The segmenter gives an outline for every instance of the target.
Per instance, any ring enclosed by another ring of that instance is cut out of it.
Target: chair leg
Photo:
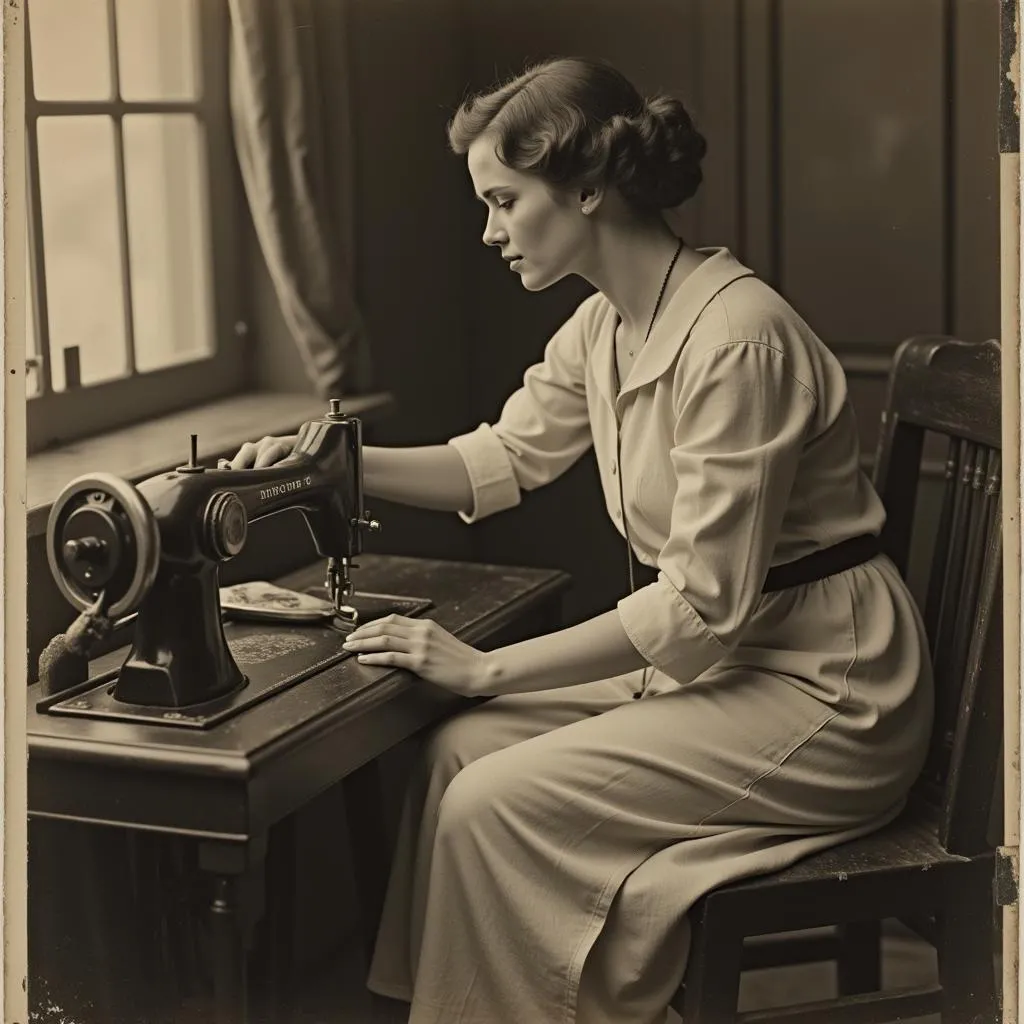
[[[942,1024],[990,1024],[999,1020],[999,1003],[995,983],[994,934],[991,905],[992,899],[993,866],[991,860],[978,860],[959,877],[959,884],[947,884],[939,938],[939,973],[943,994]]]
[[[882,987],[881,970],[881,921],[861,921],[841,925],[839,929],[839,952],[837,958],[837,976],[838,992],[840,996],[855,995],[879,991]]]
[[[706,919],[693,925],[693,932],[682,997],[681,1017],[684,1024],[734,1024],[738,1011],[738,998],[743,950],[743,930],[730,922],[710,914]]]

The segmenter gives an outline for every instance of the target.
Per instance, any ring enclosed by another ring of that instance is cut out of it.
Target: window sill
[[[294,433],[303,422],[324,413],[327,401],[305,394],[267,392],[236,395],[28,456],[27,463],[27,533],[29,537],[45,534],[50,508],[68,482],[88,471],[105,471],[135,483],[188,461],[190,434],[197,433],[197,452],[200,463],[215,464],[217,458],[233,455],[244,442],[269,435]],[[382,418],[393,404],[393,396],[384,392],[350,397],[343,403],[344,410],[370,423]]]

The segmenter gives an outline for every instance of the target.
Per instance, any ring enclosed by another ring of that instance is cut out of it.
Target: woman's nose
[[[482,236],[483,243],[490,246],[501,244],[507,239],[507,233],[496,225],[493,213],[489,212],[487,218]]]

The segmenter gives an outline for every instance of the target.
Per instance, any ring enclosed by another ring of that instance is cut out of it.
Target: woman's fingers
[[[369,665],[374,665],[405,669],[418,675],[422,673],[423,660],[421,656],[409,651],[387,650],[356,654],[356,658],[359,663]]]
[[[384,665],[408,669],[414,672],[420,672],[423,668],[427,654],[425,642],[410,632],[394,630],[356,639],[348,637],[343,644],[343,648],[356,656],[360,663],[375,665]]]
[[[348,635],[343,645],[344,650],[355,654],[359,663],[405,669],[425,680],[466,696],[477,694],[486,674],[485,654],[459,640],[433,620],[390,615],[361,626]]]
[[[218,459],[218,468],[235,470],[252,468],[259,469],[274,465],[291,454],[294,438],[266,436],[258,442],[244,442],[232,459]]]
[[[385,650],[408,650],[411,644],[417,641],[422,642],[425,638],[421,625],[412,619],[411,623],[378,619],[354,630],[346,636],[343,646],[346,650],[361,652]]]
[[[347,636],[342,648],[355,654],[361,663],[387,665],[418,671],[423,667],[426,651],[426,623],[396,615],[391,615],[359,627]]]
[[[274,439],[266,439],[266,443],[262,441],[254,461],[253,468],[259,469],[274,465],[290,454],[291,448],[276,438]]]
[[[230,462],[230,469],[242,469],[251,467],[255,461],[258,449],[258,446],[252,442],[245,442]]]
[[[406,635],[411,631],[416,629],[425,630],[429,620],[421,620],[393,613],[374,620],[353,630],[347,637],[346,641],[369,639],[387,634]]]

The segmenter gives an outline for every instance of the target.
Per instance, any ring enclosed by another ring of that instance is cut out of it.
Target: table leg
[[[360,907],[360,922],[367,962],[371,960],[390,870],[391,850],[387,830],[382,813],[383,793],[378,762],[374,760],[367,763],[345,778],[342,783],[349,830],[353,868]]]
[[[209,908],[212,942],[214,1003],[216,1024],[248,1024],[247,940],[251,928],[262,912],[262,905],[253,913],[241,898],[240,887],[245,874],[255,868],[262,870],[266,852],[266,836],[243,843],[223,843],[203,841],[199,846],[199,867],[213,880],[213,896]]]
[[[210,908],[213,961],[214,995],[217,1024],[245,1024],[247,1016],[247,970],[244,931],[240,920],[237,896],[237,878],[220,874],[214,878],[214,895]]]
[[[285,1020],[292,1000],[295,969],[295,931],[297,860],[297,834],[295,816],[291,815],[275,824],[269,835],[266,872],[267,909],[264,921],[269,958],[268,974],[275,1020]]]

